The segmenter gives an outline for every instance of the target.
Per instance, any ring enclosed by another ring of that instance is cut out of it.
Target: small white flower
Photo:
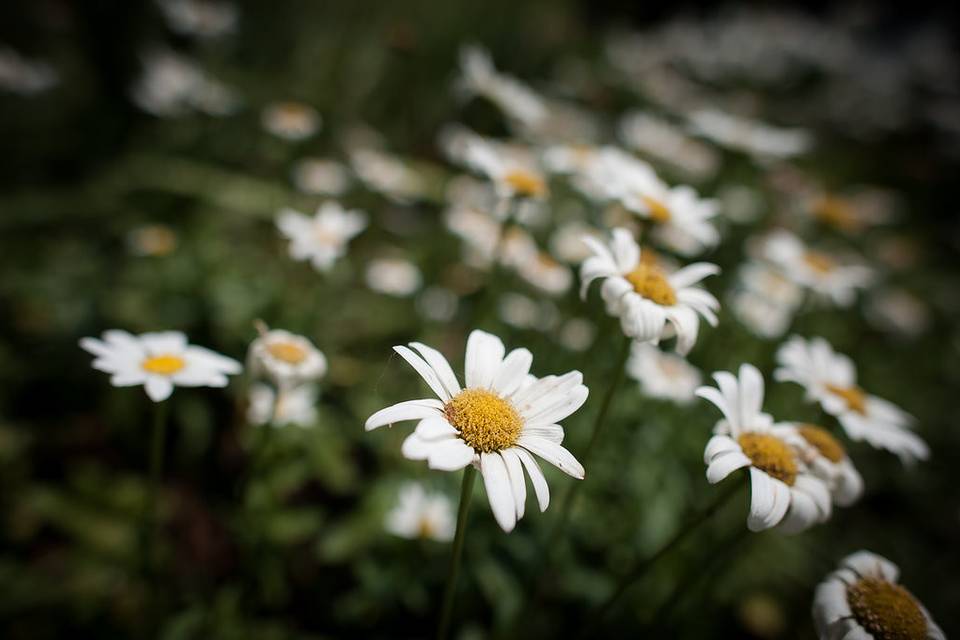
[[[309,260],[318,271],[327,271],[331,269],[335,261],[345,254],[347,243],[367,227],[367,216],[362,212],[354,210],[345,210],[338,202],[328,201],[320,206],[312,218],[290,208],[285,208],[280,211],[277,218],[277,227],[290,241],[289,253],[292,259],[299,260]]]
[[[409,483],[400,488],[397,503],[386,515],[385,524],[386,530],[397,536],[410,539],[423,538],[446,542],[453,539],[456,527],[456,521],[453,506],[450,500],[445,494],[437,492],[427,492],[421,484]]]
[[[586,260],[581,267],[581,296],[585,296],[590,283],[597,278],[603,278],[601,291],[608,313],[620,318],[622,329],[626,335],[639,341],[656,343],[675,334],[677,338],[676,351],[682,355],[687,354],[696,342],[699,329],[699,315],[712,325],[716,326],[719,304],[715,297],[702,288],[693,285],[705,277],[720,272],[716,265],[708,263],[694,263],[668,275],[656,262],[642,258],[640,248],[627,229],[619,228],[613,230],[613,237],[609,247],[591,238],[584,238],[595,254]]]
[[[248,368],[251,374],[255,376],[264,373],[279,387],[289,387],[308,381],[317,380],[327,373],[327,360],[323,353],[319,350],[305,337],[280,329],[267,330],[261,323],[259,327],[261,334],[250,345],[248,357]]]
[[[867,308],[867,319],[878,328],[904,338],[912,339],[921,335],[929,328],[931,321],[931,312],[923,301],[906,289],[888,288],[876,292],[869,300]]]
[[[50,66],[43,62],[29,60],[10,48],[0,47],[0,89],[23,95],[34,95],[46,91],[58,83],[59,77],[56,71]]]
[[[525,127],[534,127],[548,116],[548,111],[543,99],[529,87],[513,77],[497,72],[488,51],[478,46],[462,47],[460,54],[461,76],[459,83],[461,90],[469,95],[473,94],[482,96],[491,101],[509,117]]]
[[[867,442],[873,446],[895,453],[906,464],[929,457],[929,448],[923,440],[910,430],[914,421],[912,417],[888,401],[866,393],[857,384],[855,366],[849,357],[835,352],[830,344],[823,338],[804,339],[793,335],[777,352],[778,369],[774,373],[776,380],[795,382],[805,388],[807,399],[818,402],[827,413],[837,417],[848,436],[854,440]]]
[[[560,295],[569,290],[573,280],[573,276],[569,267],[559,263],[546,253],[538,252],[531,258],[523,261],[517,267],[518,272],[522,279],[537,288],[551,295]]]
[[[627,373],[640,383],[644,393],[651,397],[670,400],[679,404],[689,404],[695,397],[695,391],[700,386],[702,378],[699,370],[687,362],[683,357],[662,351],[652,344],[634,342],[631,347],[631,354],[627,364]]]
[[[472,464],[480,470],[495,519],[504,531],[509,532],[524,514],[526,498],[525,472],[530,476],[541,512],[548,508],[549,490],[544,476],[532,454],[539,456],[574,478],[584,479],[584,468],[561,444],[564,433],[558,422],[575,412],[586,400],[588,393],[579,371],[537,379],[529,374],[533,355],[523,347],[506,354],[504,344],[495,336],[475,329],[468,337],[465,362],[465,389],[461,387],[448,362],[440,352],[420,343],[394,347],[395,351],[415,369],[439,398],[406,401],[378,411],[368,419],[365,426],[367,431],[397,422],[419,420],[416,430],[403,443],[402,454],[410,460],[427,460],[430,468],[454,472]]]
[[[247,419],[251,424],[261,426],[269,424],[273,427],[293,426],[308,427],[315,425],[317,416],[316,405],[318,393],[315,385],[305,384],[280,389],[280,396],[275,405],[276,392],[268,384],[256,383],[250,386]]]
[[[708,442],[704,453],[708,482],[716,484],[738,469],[749,467],[751,490],[751,500],[747,524],[750,531],[759,531],[779,525],[785,532],[796,533],[829,518],[831,511],[831,496],[825,483],[810,472],[801,456],[802,438],[793,427],[787,424],[774,424],[771,415],[762,412],[764,381],[759,371],[750,364],[740,366],[739,379],[728,372],[716,372],[713,376],[719,388],[703,386],[695,394],[714,404],[725,417],[714,428],[715,435]]]
[[[863,491],[863,480],[847,454],[842,444],[827,430],[816,425],[798,423],[793,425],[803,440],[800,449],[800,455],[813,474],[823,480],[830,490],[833,502],[839,506],[849,506],[859,498]]]
[[[466,140],[464,159],[471,168],[484,174],[492,183],[499,197],[503,199],[518,198],[544,199],[547,195],[548,189],[545,177],[530,155],[525,152],[514,152],[508,147],[494,143],[480,136],[474,135]]]
[[[292,141],[301,141],[311,137],[321,128],[321,117],[313,107],[304,103],[293,101],[286,101],[269,104],[261,113],[261,123],[268,132],[281,138]]]
[[[367,284],[372,290],[389,295],[400,297],[405,297],[413,294],[422,285],[422,276],[416,265],[407,260],[396,258],[379,258],[371,261],[367,267],[365,276]]]
[[[717,152],[709,146],[689,136],[679,127],[666,120],[645,112],[631,112],[621,120],[619,128],[621,138],[627,146],[641,153],[668,164],[695,178],[704,179],[714,175],[719,166],[719,158]]]
[[[812,147],[813,141],[812,136],[805,130],[779,128],[757,121],[712,109],[701,109],[693,112],[689,117],[690,126],[693,133],[703,136],[723,147],[742,152],[761,160],[790,158],[805,153]]]
[[[738,271],[736,285],[730,297],[731,307],[738,319],[751,331],[762,338],[778,338],[787,331],[803,298],[803,290],[796,283],[782,275],[779,271],[759,262],[751,261],[742,265]]]
[[[357,177],[370,189],[400,203],[411,202],[424,196],[428,191],[428,187],[422,175],[403,160],[395,156],[374,148],[365,147],[353,149],[349,154],[350,164]]]
[[[219,2],[212,0],[159,0],[159,5],[171,29],[176,32],[182,34],[208,38],[217,37],[228,34],[235,30],[238,19],[238,12],[236,7],[228,2]]]
[[[163,401],[171,395],[175,386],[196,387],[200,386],[225,387],[228,382],[227,376],[240,373],[242,368],[239,362],[202,347],[189,345],[183,333],[173,331],[144,333],[136,336],[121,330],[109,330],[103,333],[102,340],[88,337],[82,338],[79,346],[95,356],[93,368],[111,374],[111,385],[118,387],[143,385],[148,396],[155,402]]]
[[[344,193],[349,185],[350,179],[345,167],[337,161],[317,158],[306,158],[297,162],[292,172],[292,180],[297,189],[304,193],[318,195],[338,196]]]
[[[131,98],[141,109],[158,117],[173,117],[183,115],[193,110],[214,116],[225,116],[235,111],[239,102],[233,91],[208,76],[194,62],[167,49],[158,48],[149,50],[142,55],[143,73],[131,89]]]
[[[946,640],[945,634],[933,620],[926,608],[904,587],[898,583],[899,568],[888,560],[868,551],[859,551],[844,558],[839,568],[831,573],[816,588],[812,610],[813,620],[820,640],[880,640],[896,638],[927,640]]]

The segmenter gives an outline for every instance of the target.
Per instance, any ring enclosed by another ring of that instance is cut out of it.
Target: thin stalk
[[[461,563],[468,513],[469,502],[472,496],[476,472],[474,466],[470,465],[464,469],[455,536],[453,542],[452,552],[443,600],[442,611],[437,633],[437,640],[444,640],[448,634],[452,615],[456,585]]]
[[[167,418],[167,401],[154,404],[154,418],[152,430],[149,463],[149,477],[148,492],[144,507],[142,526],[142,539],[141,558],[143,571],[148,574],[154,569],[153,562],[156,554],[155,549],[159,524],[159,493],[163,466],[165,437]]]

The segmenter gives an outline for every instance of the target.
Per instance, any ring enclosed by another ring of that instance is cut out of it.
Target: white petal
[[[563,395],[557,394],[553,402],[541,408],[538,412],[531,414],[527,412],[522,413],[526,422],[532,425],[551,424],[561,421],[579,409],[585,402],[589,393],[587,387],[580,385]]]
[[[518,521],[523,517],[525,511],[526,493],[526,487],[522,464],[515,451],[520,448],[513,448],[511,449],[504,449],[500,453],[505,463],[511,483],[512,491],[516,505],[516,517]]]
[[[434,441],[429,453],[428,464],[431,469],[453,471],[464,468],[475,459],[476,453],[470,446],[458,438]]]
[[[545,478],[537,462],[529,452],[519,447],[515,447],[511,450],[514,451],[526,469],[534,488],[538,503],[541,512],[545,511],[549,505],[550,496],[549,489]]]
[[[773,478],[764,472],[751,466],[751,498],[750,511],[748,517],[748,528],[753,531],[760,531],[774,526],[782,520],[789,506],[789,490],[784,483]]]
[[[678,354],[683,355],[687,355],[696,342],[699,330],[699,321],[697,315],[691,308],[687,307],[677,306],[667,310],[665,314],[667,319],[674,327],[677,338],[675,349]]]
[[[715,484],[723,480],[734,471],[750,465],[751,461],[746,455],[739,451],[730,451],[713,458],[709,464],[706,473],[707,480],[711,484]]]
[[[741,420],[745,422],[751,422],[761,409],[764,393],[764,380],[758,369],[751,364],[742,364],[739,371],[739,399]]]
[[[528,374],[532,363],[532,353],[523,347],[512,351],[504,358],[494,378],[493,385],[493,390],[503,397],[509,396],[518,389]]]
[[[561,444],[564,438],[564,430],[560,425],[554,424],[538,424],[536,425],[525,425],[522,431],[523,434],[546,439],[557,444]]]
[[[511,532],[516,522],[516,506],[506,466],[499,453],[492,453],[482,453],[480,467],[488,499],[495,518],[498,523],[505,532]]]
[[[438,443],[435,441],[429,441],[421,439],[415,432],[407,436],[401,446],[401,453],[406,459],[413,460],[424,460],[428,459],[431,449]]]
[[[418,342],[414,342],[409,345],[417,350],[430,367],[434,370],[439,380],[451,397],[455,396],[461,389],[457,378],[445,357],[438,351],[428,346]]]
[[[468,338],[466,351],[465,374],[466,388],[477,388],[490,389],[503,359],[505,348],[501,340],[494,335],[478,330],[473,330]]]
[[[166,377],[155,375],[149,375],[145,381],[145,389],[147,394],[153,401],[158,402],[165,400],[172,394],[174,386],[172,382]]]
[[[395,346],[393,349],[411,365],[430,387],[439,398],[446,402],[450,400],[451,396],[440,381],[439,377],[435,371],[419,356],[410,349],[404,346]]]
[[[443,409],[444,403],[435,399],[421,399],[401,402],[378,411],[367,419],[365,426],[365,430],[369,431],[388,424],[410,420],[418,420],[437,416]]]
[[[152,332],[141,334],[139,337],[140,341],[144,344],[148,352],[153,355],[176,354],[181,354],[186,348],[188,342],[184,333],[173,331],[167,331],[163,332]]]
[[[683,289],[699,282],[705,277],[718,274],[721,271],[717,265],[709,263],[695,263],[678,270],[669,277],[669,282],[675,290]]]
[[[434,417],[427,418],[419,422],[414,432],[420,438],[424,440],[435,440],[451,438],[458,436],[458,432],[441,414]]]
[[[736,418],[736,408],[729,405],[726,399],[719,390],[713,387],[703,386],[696,389],[695,394],[700,397],[714,404],[722,413],[727,422],[735,432],[739,429],[739,424]]]
[[[542,438],[527,436],[522,433],[517,442],[518,445],[541,457],[569,475],[582,480],[585,476],[585,471],[583,467],[570,452],[560,445],[554,443]]]

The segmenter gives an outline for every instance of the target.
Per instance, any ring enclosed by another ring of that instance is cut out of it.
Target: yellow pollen
[[[531,172],[520,169],[516,169],[507,173],[504,177],[504,180],[518,195],[528,197],[540,197],[546,194],[546,185],[543,179]]]
[[[824,457],[834,463],[838,463],[844,459],[846,455],[845,449],[842,445],[833,435],[823,428],[814,425],[806,424],[798,427],[799,434]]]
[[[861,415],[866,415],[866,394],[858,386],[844,387],[830,384],[826,384],[826,389],[830,392],[842,398],[846,403],[849,409]]]
[[[267,350],[271,356],[286,363],[293,365],[299,364],[305,360],[307,356],[307,351],[302,347],[290,342],[274,342],[267,345]]]
[[[803,258],[804,262],[813,270],[822,275],[828,274],[835,269],[836,263],[832,258],[820,252],[812,251],[808,251]]]
[[[660,223],[664,223],[670,220],[671,216],[671,213],[668,207],[659,200],[648,196],[640,196],[640,198],[648,208],[650,217],[654,222]]]
[[[821,199],[814,205],[813,213],[816,218],[824,223],[844,231],[850,232],[858,230],[861,226],[860,221],[856,214],[855,208],[845,199],[832,196],[828,196]]]
[[[141,364],[142,369],[150,373],[165,375],[171,375],[183,369],[185,365],[184,359],[178,356],[169,355],[148,356]]]
[[[775,436],[759,433],[745,433],[738,437],[738,442],[744,453],[751,461],[752,465],[790,486],[794,484],[798,471],[794,454],[788,445],[783,441]]]
[[[847,588],[847,600],[851,610],[858,623],[877,640],[925,640],[927,636],[927,621],[918,603],[911,593],[904,587],[879,578],[867,577],[859,580]]]
[[[508,401],[485,389],[465,389],[449,401],[443,410],[448,420],[459,432],[461,438],[475,450],[487,453],[504,449],[513,445],[519,436],[522,428],[523,422],[518,412]]]
[[[661,269],[652,264],[648,264],[641,260],[640,264],[628,274],[624,276],[627,281],[631,283],[638,294],[662,306],[673,306],[676,302],[676,293]]]

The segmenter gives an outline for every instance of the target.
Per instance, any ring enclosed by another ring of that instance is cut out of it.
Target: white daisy
[[[573,280],[573,276],[568,266],[559,263],[548,254],[539,251],[533,256],[517,265],[517,270],[522,279],[537,288],[551,295],[560,295],[569,290]]]
[[[640,383],[644,393],[651,397],[670,400],[679,404],[689,404],[695,397],[695,392],[701,383],[701,372],[679,355],[664,352],[652,344],[635,342],[631,345],[631,354],[627,364],[627,373]]]
[[[844,264],[831,255],[808,248],[797,236],[785,230],[778,230],[770,233],[764,240],[761,251],[764,258],[780,269],[783,274],[798,284],[809,289],[819,296],[829,299],[839,306],[849,306],[855,301],[856,291],[869,285],[873,279],[872,271],[863,265]]]
[[[400,203],[407,203],[423,197],[429,192],[429,187],[423,176],[402,159],[384,151],[368,147],[361,147],[350,150],[349,157],[351,167],[358,178],[370,189]]]
[[[111,385],[121,387],[144,385],[148,396],[155,402],[163,401],[171,395],[175,386],[196,387],[200,386],[225,387],[228,382],[227,376],[240,373],[242,368],[239,362],[202,347],[189,345],[183,333],[173,331],[144,333],[136,336],[121,330],[109,330],[103,333],[102,340],[88,337],[82,338],[79,343],[83,349],[96,356],[92,366],[96,369],[111,374]]]
[[[536,379],[529,374],[533,356],[527,349],[518,348],[505,355],[505,347],[498,337],[475,329],[468,337],[465,362],[466,388],[462,388],[446,359],[438,351],[419,343],[393,347],[421,376],[439,398],[405,401],[377,412],[366,421],[367,431],[400,421],[420,420],[415,430],[404,442],[401,453],[410,460],[426,460],[432,469],[455,471],[472,464],[482,473],[489,502],[495,518],[503,530],[509,532],[524,513],[526,497],[524,470],[530,476],[541,511],[548,507],[549,490],[541,470],[531,454],[536,454],[575,478],[584,479],[584,468],[561,444],[564,433],[558,422],[575,412],[586,400],[588,393],[579,371]]]
[[[666,120],[645,112],[635,111],[626,115],[621,119],[619,127],[620,136],[628,147],[679,169],[692,177],[702,179],[708,178],[715,174],[719,166],[718,153],[708,145],[690,137],[679,127]]]
[[[803,423],[793,425],[804,441],[800,449],[801,457],[812,472],[826,483],[829,489],[834,503],[840,506],[849,506],[859,499],[863,491],[863,479],[848,456],[844,447],[828,430],[816,425]]]
[[[313,136],[319,129],[321,125],[321,117],[312,106],[297,101],[284,101],[270,104],[264,108],[261,114],[261,123],[268,132],[281,138],[292,141],[301,141]]]
[[[192,61],[168,49],[154,48],[142,53],[143,72],[131,89],[131,98],[141,109],[158,117],[171,117],[183,115],[193,110],[214,116],[225,116],[236,110],[239,101],[234,92],[207,75]]]
[[[397,503],[386,515],[385,524],[386,530],[397,536],[410,539],[423,538],[446,542],[453,539],[456,527],[455,513],[450,499],[443,493],[426,491],[422,485],[417,483],[409,483],[400,488]]]
[[[261,324],[257,327],[261,334],[251,343],[248,354],[248,370],[255,376],[264,373],[279,387],[289,387],[308,381],[317,380],[326,374],[328,365],[325,355],[313,345],[311,341],[305,337],[280,329],[269,330]]]
[[[344,193],[349,185],[350,179],[346,168],[340,163],[333,160],[317,158],[304,158],[296,163],[292,172],[292,180],[297,189],[304,193],[319,195],[339,196]]]
[[[782,275],[780,271],[758,261],[749,261],[740,267],[737,274],[737,282],[730,296],[731,308],[736,316],[750,331],[763,338],[778,338],[787,331],[803,298],[803,290],[796,283]]]
[[[238,19],[238,12],[236,6],[228,2],[219,2],[212,0],[159,0],[159,5],[171,29],[176,32],[182,34],[208,38],[213,38],[228,34],[235,30]]]
[[[723,147],[742,152],[761,160],[790,158],[804,153],[812,147],[813,139],[809,132],[801,129],[788,129],[776,127],[754,120],[730,114],[714,109],[698,109],[689,116],[690,127],[693,133],[703,136]]]
[[[468,138],[464,152],[464,159],[469,166],[485,175],[492,183],[499,197],[503,199],[518,198],[544,199],[548,193],[547,180],[533,159],[523,152],[512,152],[510,147],[504,147],[477,135]]]
[[[716,265],[708,263],[694,263],[668,275],[656,262],[642,257],[639,245],[624,227],[613,230],[613,237],[609,247],[589,237],[584,239],[595,255],[585,260],[581,268],[581,296],[585,297],[589,284],[597,278],[603,278],[601,292],[609,314],[619,317],[625,334],[639,341],[656,343],[661,339],[676,335],[676,351],[682,355],[687,354],[696,342],[699,329],[699,314],[712,326],[716,326],[719,304],[715,297],[702,288],[693,285],[705,277],[720,272]]]
[[[794,533],[826,520],[831,512],[831,497],[827,486],[808,469],[801,455],[802,438],[793,427],[787,424],[774,424],[771,415],[762,412],[764,381],[759,371],[750,364],[740,366],[739,379],[728,372],[716,372],[713,376],[719,388],[703,386],[696,390],[696,394],[714,404],[725,416],[717,424],[704,452],[708,482],[716,484],[738,469],[750,468],[751,498],[747,526],[752,531],[759,531],[779,525],[785,532]]]
[[[841,561],[840,568],[830,573],[815,591],[812,613],[819,640],[945,640],[946,636],[920,602],[904,587],[898,583],[899,568],[888,560],[871,552],[862,550],[848,556]]]
[[[533,127],[548,116],[547,108],[541,97],[526,85],[513,77],[497,72],[489,52],[478,46],[462,47],[460,54],[461,76],[459,83],[461,91],[469,95],[480,95],[491,101],[510,118],[527,127]]]
[[[347,243],[367,227],[367,215],[357,210],[345,210],[338,202],[328,201],[320,206],[312,218],[290,208],[285,208],[280,211],[277,218],[277,227],[290,241],[289,253],[294,260],[309,260],[318,271],[328,271],[337,259],[345,254]]]
[[[858,441],[865,440],[874,447],[887,450],[899,456],[905,464],[929,457],[929,448],[923,440],[910,430],[914,421],[912,417],[888,401],[869,394],[857,385],[855,366],[849,357],[835,352],[830,344],[823,338],[804,339],[793,335],[777,352],[778,369],[774,373],[776,380],[796,382],[805,388],[807,399],[819,402],[824,410],[837,418],[850,438]]]
[[[309,427],[316,423],[317,415],[316,405],[318,395],[317,386],[310,384],[303,384],[291,387],[281,387],[279,399],[277,399],[276,392],[271,386],[263,383],[256,383],[250,386],[248,401],[247,419],[251,424],[260,426],[269,424],[274,427],[292,426]]]
[[[418,290],[422,283],[421,271],[410,261],[399,258],[379,258],[373,260],[368,264],[365,275],[366,283],[372,290],[392,296],[403,297],[409,296]]]

